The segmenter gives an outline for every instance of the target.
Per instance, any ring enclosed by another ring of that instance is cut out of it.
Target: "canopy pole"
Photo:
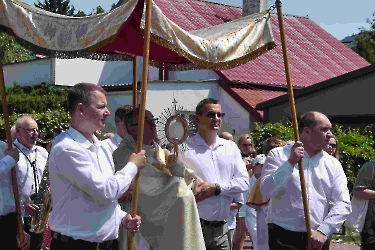
[[[152,4],[152,0],[146,0],[146,14],[144,34],[144,40],[143,61],[142,78],[140,108],[139,112],[138,125],[137,147],[136,149],[138,154],[142,149],[144,128],[145,113],[146,97],[147,88],[148,72],[149,58],[150,40],[151,18]],[[132,217],[135,217],[137,214],[138,203],[139,181],[139,171],[134,179],[134,191],[132,197]],[[130,232],[128,239],[128,250],[134,250],[134,232]]]
[[[282,14],[282,4],[280,0],[276,0],[277,11],[282,47],[284,62],[285,71],[287,83],[289,100],[291,112],[293,128],[294,130],[294,136],[296,142],[300,140],[299,136],[297,119],[295,103],[290,71],[287,51],[287,47],[285,37],[283,21]],[[301,187],[304,209],[305,220],[307,233],[309,239],[311,236],[311,230],[310,215],[309,206],[307,198],[306,186],[304,174],[304,169],[302,159],[298,162],[299,170]]]
[[[138,104],[138,60],[137,56],[134,56],[133,59],[133,108],[136,108]]]
[[[2,50],[0,52],[0,89],[2,98],[3,116],[5,125],[6,139],[8,147],[8,149],[12,149],[12,141],[10,129],[9,116],[7,105],[6,93],[5,86],[3,70],[3,65],[2,61],[4,54]],[[23,227],[22,223],[20,203],[18,189],[16,171],[14,166],[11,170],[12,183],[15,202],[16,211],[17,217],[17,226],[20,242],[22,244],[24,240]]]

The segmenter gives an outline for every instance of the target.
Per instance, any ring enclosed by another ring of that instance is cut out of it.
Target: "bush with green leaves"
[[[52,86],[39,85],[28,87],[20,87],[17,83],[13,83],[13,87],[6,89],[7,102],[7,106],[9,114],[18,113],[33,113],[31,112],[42,113],[46,112],[49,110],[57,110],[65,106],[67,95],[67,90],[65,89],[62,90]],[[3,109],[1,105],[0,112],[3,113]]]
[[[348,178],[348,186],[351,191],[354,184],[360,168],[365,162],[374,159],[375,155],[372,146],[374,142],[372,132],[372,126],[368,126],[362,129],[349,127],[345,128],[342,126],[335,124],[331,132],[336,136],[339,143],[340,161],[342,164]],[[274,123],[264,123],[258,122],[254,125],[256,126],[254,131],[250,133],[253,137],[257,152],[262,154],[262,144],[264,140],[270,137],[277,137],[285,141],[290,140],[294,140],[294,136],[292,124],[289,121],[285,126],[282,122]]]
[[[9,120],[10,126],[13,126],[18,118],[24,115],[29,115],[38,123],[39,132],[55,132],[59,133],[68,129],[70,125],[71,119],[70,115],[64,109],[60,108],[55,110],[48,110],[43,113],[37,113],[35,112],[19,114],[15,113],[9,116]],[[4,140],[6,136],[5,135],[5,123],[3,117],[3,113],[0,116],[0,129],[1,139]]]

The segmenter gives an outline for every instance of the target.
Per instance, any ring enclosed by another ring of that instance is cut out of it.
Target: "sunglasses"
[[[150,125],[154,124],[158,122],[158,118],[152,118],[154,119],[149,119],[145,120],[147,119],[143,120],[146,121],[144,122]],[[139,124],[137,123],[132,123],[131,126],[135,126]]]
[[[225,116],[225,113],[218,112],[216,113],[211,111],[207,113],[206,116],[211,119],[212,117],[213,119],[216,115],[219,119],[220,118]]]
[[[333,148],[335,148],[337,145],[338,144],[328,144]]]
[[[246,144],[248,143],[245,143],[241,145],[247,147],[254,145],[252,143]]]

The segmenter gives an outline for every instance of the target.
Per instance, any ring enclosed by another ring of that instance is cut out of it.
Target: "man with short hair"
[[[195,191],[195,197],[197,204],[203,233],[205,241],[206,248],[211,249],[229,249],[228,238],[228,226],[225,221],[230,215],[230,208],[233,201],[242,193],[249,189],[249,180],[245,164],[241,157],[240,151],[235,143],[218,137],[218,133],[221,127],[224,114],[218,101],[210,97],[199,102],[196,108],[196,114],[195,118],[198,128],[198,133],[193,137],[187,140],[188,149],[184,154],[184,158],[188,167],[193,171],[197,178],[197,187]]]
[[[124,121],[126,113],[133,109],[131,105],[121,105],[116,109],[115,114],[115,123],[117,130],[117,132],[113,137],[103,140],[103,143],[107,144],[110,149],[112,154],[116,149],[117,149],[120,144],[122,140],[128,133]]]
[[[269,234],[269,246],[271,250],[286,249],[327,249],[327,238],[339,229],[351,212],[351,206],[346,176],[339,161],[325,152],[324,149],[332,136],[331,130],[332,126],[328,118],[320,112],[309,112],[301,116],[299,123],[300,140],[291,145],[275,148],[269,152],[262,171],[261,182],[261,191],[264,196],[271,199],[267,214]],[[301,158],[303,162],[305,179],[310,212],[310,218],[312,231],[310,239],[307,236],[298,164]]]
[[[17,138],[13,144],[19,151],[19,160],[16,164],[18,190],[20,198],[25,230],[31,237],[31,244],[30,249],[34,250],[41,248],[43,233],[37,234],[31,230],[31,223],[32,217],[37,215],[40,211],[40,204],[34,204],[34,198],[40,190],[39,189],[39,185],[42,178],[43,172],[47,163],[48,153],[45,148],[35,145],[38,137],[38,126],[35,120],[29,116],[22,116],[16,120],[15,127]]]
[[[138,210],[142,218],[144,225],[135,236],[135,249],[151,249],[158,250],[170,249],[201,250],[205,249],[203,237],[199,221],[199,217],[193,193],[186,184],[184,178],[185,168],[179,160],[175,159],[171,165],[171,176],[153,166],[159,161],[155,150],[164,150],[155,142],[156,136],[156,119],[150,111],[146,110],[143,135],[143,144],[142,148],[146,150],[147,162],[146,168],[140,173],[139,184]],[[128,133],[123,139],[120,145],[113,154],[116,169],[127,159],[127,155],[136,150],[136,143],[139,133],[138,121],[140,109],[136,108],[127,113],[125,121]],[[123,239],[119,249],[127,250],[127,233],[123,230],[124,232],[120,234]],[[123,208],[130,210],[130,200],[126,203],[122,203]]]
[[[110,113],[107,107],[106,92],[98,85],[86,83],[79,83],[70,89],[67,97],[68,109],[72,119],[70,128],[55,138],[49,159],[50,177],[50,184],[52,199],[52,210],[49,220],[52,235],[51,250],[82,249],[94,250],[99,249],[117,250],[118,246],[117,240],[119,227],[124,227],[133,232],[137,232],[140,225],[140,216],[133,217],[121,210],[117,201],[128,188],[136,174],[145,166],[146,158],[143,151],[137,154],[131,154],[128,162],[124,163],[115,174],[111,153],[108,148],[102,145],[95,135],[95,131],[99,131],[104,128],[106,120]]]

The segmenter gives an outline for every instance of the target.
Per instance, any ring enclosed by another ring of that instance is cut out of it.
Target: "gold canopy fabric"
[[[256,209],[269,203],[269,199],[265,197],[261,194],[260,185],[260,178],[258,178],[255,183],[253,188],[252,189],[249,197],[246,203],[249,206]]]
[[[86,17],[71,17],[54,14],[16,0],[0,0],[0,25],[8,28],[20,39],[48,51],[64,53],[79,52],[76,57],[82,56],[87,50],[91,52],[121,54],[141,56],[143,47],[135,37],[126,37],[126,34],[132,34],[128,29],[137,29],[137,33],[143,40],[141,32],[144,26],[144,17],[142,21],[137,19],[137,15],[133,15],[138,6],[144,7],[144,0],[129,0],[110,12]],[[200,30],[185,31],[165,16],[157,5],[153,1],[152,12],[150,60],[168,63],[192,63],[199,67],[217,70],[228,69],[239,66],[257,57],[275,46],[273,35],[271,29],[268,13],[258,13],[230,22]],[[139,28],[130,25],[139,21]],[[110,49],[102,51],[99,49],[107,47]],[[163,51],[159,49],[168,48]]]

